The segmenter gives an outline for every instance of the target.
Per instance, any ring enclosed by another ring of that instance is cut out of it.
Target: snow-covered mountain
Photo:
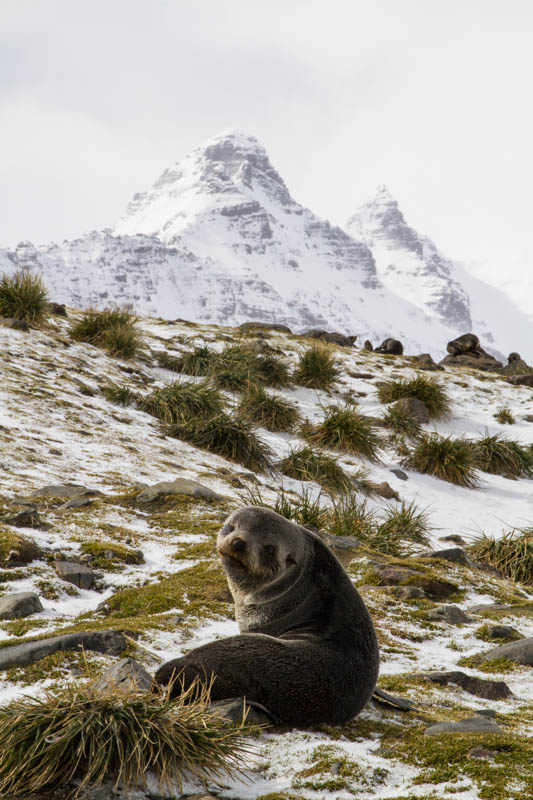
[[[226,130],[191,152],[185,159],[165,171],[149,191],[136,195],[113,230],[96,231],[73,241],[36,247],[26,242],[11,251],[0,252],[0,270],[10,272],[21,266],[40,271],[54,300],[81,307],[129,303],[141,314],[231,325],[252,319],[287,323],[295,330],[321,326],[377,341],[390,335],[403,340],[408,352],[426,351],[441,355],[449,339],[472,328],[471,301],[451,262],[441,257],[433,244],[406,226],[394,200],[383,192],[350,221],[349,233],[321,219],[294,200],[257,139],[238,131]],[[495,340],[495,347],[508,347]],[[490,319],[481,334],[490,329]],[[387,257],[393,247],[394,259]]]
[[[458,330],[475,330],[489,350],[506,353],[519,349],[529,359],[533,359],[533,319],[518,309],[514,301],[502,291],[473,276],[464,266],[445,257],[431,240],[408,225],[395,199],[383,184],[373,199],[361,207],[347,222],[346,230],[369,247],[374,258],[378,279],[393,292],[417,305],[433,317]]]

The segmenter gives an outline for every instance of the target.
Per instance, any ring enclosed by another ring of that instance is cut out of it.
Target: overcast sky
[[[485,263],[487,275],[497,269],[527,272],[533,264],[533,2],[521,0],[267,0],[0,0],[0,243],[13,245],[23,238],[39,243],[73,237],[114,223],[134,193],[148,188],[165,168],[224,127],[238,127],[259,138],[295,199],[339,225],[384,182],[397,198],[409,223],[434,239],[441,251],[454,258]]]

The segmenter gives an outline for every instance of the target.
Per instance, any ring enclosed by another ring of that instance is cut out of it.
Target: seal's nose
[[[242,552],[245,550],[246,546],[244,540],[239,537],[235,537],[231,542],[230,545],[231,549],[235,552]]]

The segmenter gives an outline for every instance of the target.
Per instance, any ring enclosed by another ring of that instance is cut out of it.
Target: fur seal
[[[481,351],[479,338],[475,335],[471,333],[461,335],[447,344],[447,352],[451,355],[476,354],[480,354]]]
[[[217,547],[235,604],[236,616],[241,634],[207,644],[163,665],[155,675],[156,683],[166,685],[179,675],[186,687],[197,677],[206,680],[215,675],[211,696],[213,701],[240,696],[265,706],[272,715],[291,727],[306,727],[322,723],[341,724],[357,715],[372,697],[378,676],[379,654],[373,623],[365,604],[338,560],[317,535],[266,508],[249,506],[232,513],[217,536]],[[182,688],[177,682],[176,693]]]
[[[383,341],[379,347],[375,348],[374,352],[391,354],[396,355],[403,355],[403,344],[398,340],[392,338],[388,338]]]

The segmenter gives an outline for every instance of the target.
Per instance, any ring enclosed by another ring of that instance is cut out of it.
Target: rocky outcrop
[[[27,617],[35,613],[43,612],[43,607],[38,595],[33,592],[18,592],[4,595],[0,597],[0,620],[14,619]]]
[[[6,647],[0,649],[0,670],[6,670],[16,666],[24,666],[40,660],[59,651],[67,651],[84,649],[112,655],[120,655],[126,646],[126,640],[123,634],[117,631],[109,630],[95,632],[67,634]]]

